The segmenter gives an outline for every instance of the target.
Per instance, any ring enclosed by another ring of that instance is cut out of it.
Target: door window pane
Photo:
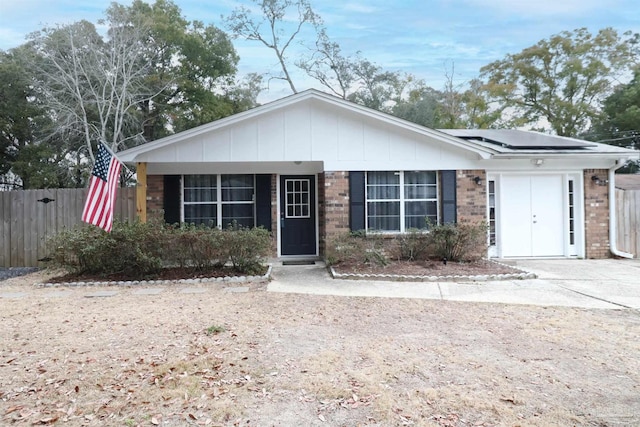
[[[310,218],[310,209],[311,209],[309,201],[310,183],[310,179],[287,179],[285,182],[285,188],[286,192],[285,199],[286,204],[285,209],[285,214],[287,218]]]

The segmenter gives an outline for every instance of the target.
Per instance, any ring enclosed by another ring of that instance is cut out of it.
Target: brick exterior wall
[[[318,190],[320,237],[320,253],[324,254],[325,246],[324,242],[333,238],[341,234],[349,231],[349,177],[348,172],[325,172],[318,176],[319,192]]]
[[[592,180],[592,176],[598,176],[603,183],[608,179],[608,169],[585,169],[584,174],[585,223],[585,256],[590,259],[597,258],[606,258],[610,256],[609,227],[609,208],[608,185],[598,185]]]
[[[147,219],[155,219],[164,220],[164,178],[162,175],[147,175],[147,194],[146,198],[147,210]]]
[[[457,170],[456,186],[457,192],[456,196],[457,200],[457,222],[465,222],[472,223],[487,222],[487,191],[486,174],[484,170]],[[474,180],[476,176],[481,178],[480,186]]]

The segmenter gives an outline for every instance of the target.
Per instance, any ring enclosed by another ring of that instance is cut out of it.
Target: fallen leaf
[[[24,407],[22,406],[12,406],[5,411],[5,415],[6,415],[21,409]]]
[[[321,414],[319,416],[318,414],[318,418],[323,422],[326,422],[325,417]]]
[[[153,417],[151,419],[151,423],[154,425],[158,425],[160,424],[157,418]]]
[[[59,417],[55,416],[57,417],[48,417],[38,420],[37,424],[51,424],[57,421]]]

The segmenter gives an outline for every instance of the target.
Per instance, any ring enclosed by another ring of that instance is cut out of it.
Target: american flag
[[[82,214],[82,221],[98,226],[108,232],[110,232],[112,227],[116,190],[119,176],[122,165],[118,159],[109,152],[103,143],[99,143],[96,160],[91,177],[88,195]]]

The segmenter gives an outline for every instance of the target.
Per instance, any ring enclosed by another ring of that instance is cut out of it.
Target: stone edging
[[[487,262],[492,262],[499,265],[508,267],[519,271],[519,273],[511,273],[487,275],[458,275],[436,276],[407,275],[385,274],[369,274],[347,273],[337,273],[331,265],[330,269],[330,273],[333,279],[366,280],[373,280],[426,282],[448,282],[471,281],[479,282],[484,281],[518,280],[531,279],[537,279],[537,274],[526,271],[520,268],[495,261],[490,260]]]
[[[72,282],[50,283],[37,283],[33,285],[36,287],[70,287],[93,286],[136,286],[159,285],[180,284],[187,285],[217,283],[232,283],[261,282],[270,280],[272,271],[272,264],[268,264],[267,272],[261,276],[231,276],[204,278],[169,280],[151,280],[129,281],[110,281],[88,282]]]

